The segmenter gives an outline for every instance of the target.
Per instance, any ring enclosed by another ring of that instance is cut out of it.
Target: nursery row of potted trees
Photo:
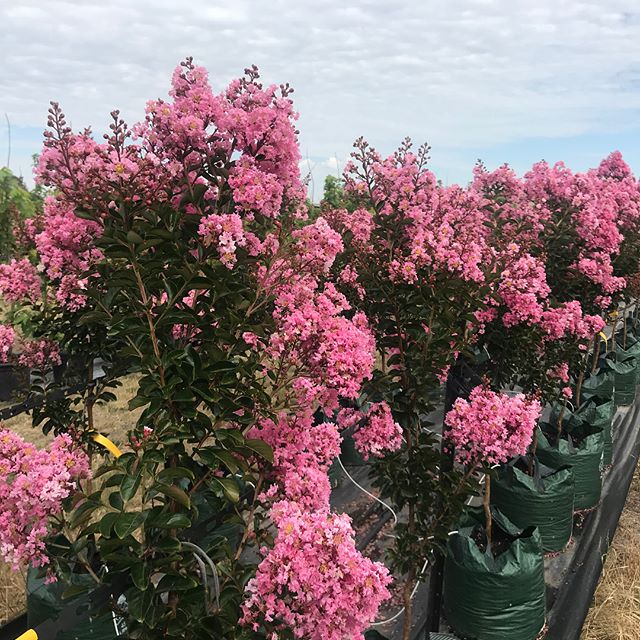
[[[597,505],[601,467],[609,463],[613,404],[632,402],[636,383],[635,321],[624,312],[605,343],[601,337],[607,314],[631,299],[638,266],[640,194],[635,178],[617,152],[585,174],[540,162],[520,179],[506,166],[491,173],[479,164],[469,187],[442,187],[427,167],[428,147],[414,151],[407,140],[387,159],[358,139],[339,200],[316,208],[306,203],[290,87],[263,86],[254,67],[217,95],[210,88],[205,70],[186,60],[174,72],[169,100],[149,101],[144,120],[130,129],[115,111],[103,143],[71,130],[57,104],[53,104],[36,178],[50,189],[42,219],[32,223],[26,250],[0,269],[0,289],[11,314],[0,330],[1,357],[20,358],[38,343],[37,367],[46,371],[61,351],[89,360],[97,355],[139,374],[139,388],[129,407],[144,409],[117,458],[102,448],[93,423],[93,406],[114,398],[115,370],[77,396],[44,403],[33,421],[57,435],[50,449],[39,451],[7,430],[0,433],[0,549],[11,565],[39,567],[46,581],[69,585],[68,598],[105,583],[125,599],[110,604],[132,638],[358,638],[374,620],[394,578],[403,596],[405,640],[411,637],[414,588],[446,550],[445,609],[450,624],[466,637],[533,639],[544,623],[543,551],[561,551],[570,539],[573,511]],[[400,515],[385,566],[358,552],[349,518],[331,511],[329,471],[347,434],[366,461],[380,494]],[[469,369],[459,398],[448,408],[441,440],[428,423],[442,382],[462,368]],[[476,521],[464,505],[478,490],[479,471],[484,473],[484,508]]]

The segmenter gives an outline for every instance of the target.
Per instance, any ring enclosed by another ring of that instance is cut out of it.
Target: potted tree
[[[172,100],[149,102],[145,121],[134,127],[139,142],[130,143],[131,132],[115,111],[108,139],[100,145],[87,133],[73,134],[57,104],[50,109],[50,128],[38,169],[39,179],[58,191],[47,205],[98,227],[92,248],[100,254],[76,278],[70,293],[86,297],[80,322],[104,327],[117,357],[127,361],[139,375],[139,388],[129,407],[144,409],[120,456],[97,464],[92,481],[77,488],[41,534],[53,576],[68,584],[82,567],[93,585],[106,585],[114,594],[122,583],[127,610],[112,602],[112,609],[126,620],[128,637],[151,639],[168,637],[256,638],[291,633],[295,628],[319,628],[323,634],[362,633],[387,594],[388,571],[357,552],[349,519],[330,512],[328,468],[341,440],[335,423],[312,424],[316,407],[333,412],[341,398],[355,399],[374,365],[373,340],[365,318],[352,310],[326,277],[342,242],[322,218],[306,226],[293,107],[286,87],[262,87],[255,67],[217,96],[209,87],[205,70],[186,60],[173,75]],[[73,427],[74,437],[84,449],[93,436],[85,417]],[[294,569],[284,582],[271,571],[286,559]],[[49,421],[56,407],[46,408]]]
[[[447,621],[459,635],[480,640],[495,640],[506,638],[517,640],[534,640],[545,624],[545,586],[541,539],[535,527],[521,529],[515,526],[502,514],[491,507],[492,466],[505,462],[511,458],[525,453],[531,441],[540,413],[540,403],[523,395],[511,396],[496,393],[484,386],[477,386],[467,400],[459,398],[445,418],[450,428],[448,436],[455,447],[455,459],[466,467],[484,470],[483,512],[470,514],[450,537],[447,548],[444,598]]]

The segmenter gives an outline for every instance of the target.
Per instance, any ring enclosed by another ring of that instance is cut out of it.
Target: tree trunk
[[[601,338],[599,334],[595,338],[594,349],[593,364],[592,362],[591,373],[594,374],[596,372],[599,359],[600,351]]]
[[[403,591],[404,616],[403,629],[403,640],[411,640],[412,630],[412,592],[415,581],[415,569],[412,567],[406,580]]]
[[[485,528],[487,540],[487,549],[491,552],[492,540],[492,518],[490,505],[491,489],[491,472],[487,472],[485,475],[484,496],[483,503],[485,518]]]
[[[584,379],[585,372],[582,370],[579,375],[576,386],[575,402],[576,410],[580,407],[581,401],[581,394],[582,386]]]

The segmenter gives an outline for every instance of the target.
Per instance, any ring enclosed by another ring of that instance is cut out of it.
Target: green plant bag
[[[622,349],[618,344],[617,351],[619,350],[621,356],[621,360],[624,361],[631,357],[635,357],[636,363],[636,385],[640,380],[640,342],[634,333],[628,332],[626,344],[626,349]],[[622,342],[622,336],[619,341]]]
[[[72,599],[63,599],[62,594],[70,586],[61,582],[50,584],[44,584],[44,579],[38,576],[38,570],[29,568],[27,576],[27,618],[29,627],[34,628],[48,620],[57,620],[66,608],[73,606],[77,607],[76,611],[85,611],[73,628],[57,634],[55,640],[114,640],[119,637],[116,633],[112,614],[108,613],[92,619],[89,615],[89,599],[86,593]],[[72,579],[72,585],[85,585],[90,586],[95,584],[92,578],[87,574],[77,574]]]
[[[572,472],[569,467],[554,469],[535,462],[533,477],[512,465],[501,467],[491,485],[491,502],[517,527],[537,526],[540,534],[543,550],[547,552],[563,551],[572,536],[575,486]]]
[[[534,640],[545,624],[545,598],[544,565],[540,535],[534,526],[521,531],[498,511],[492,509],[494,530],[499,528],[513,539],[509,548],[496,558],[480,550],[471,536],[474,530],[484,519],[482,510],[476,510],[462,522],[459,531],[449,536],[444,569],[444,609],[446,618],[458,636],[476,640]]]
[[[613,453],[613,420],[616,410],[615,402],[612,400],[604,401],[597,398],[592,398],[583,404],[580,409],[583,413],[585,421],[590,425],[598,429],[602,429],[603,435],[603,459],[602,464],[606,467],[611,465]]]
[[[581,392],[582,397],[586,399],[592,397],[597,397],[603,399],[612,399],[614,395],[614,386],[615,374],[613,370],[608,367],[600,369],[597,373],[591,375],[584,380],[582,385]]]
[[[638,358],[620,347],[616,347],[616,362],[611,364],[615,372],[615,402],[616,406],[620,406],[632,404],[635,399],[638,372],[637,370]]]
[[[613,442],[612,425],[616,407],[613,399],[603,400],[595,395],[583,401],[579,409],[572,411],[566,406],[563,421],[563,428],[569,431],[584,431],[584,425],[588,426],[590,431],[602,429],[604,441],[603,452],[603,466],[611,465],[613,449]],[[560,409],[559,405],[553,405],[550,420],[551,425],[556,424]]]
[[[584,438],[577,447],[567,439],[561,438],[557,446],[551,445],[543,431],[539,429],[537,453],[538,459],[546,466],[558,468],[565,466],[571,466],[574,478],[575,489],[574,510],[588,509],[596,506],[600,500],[602,480],[601,474],[604,444],[604,436],[601,430],[592,429],[592,433]]]

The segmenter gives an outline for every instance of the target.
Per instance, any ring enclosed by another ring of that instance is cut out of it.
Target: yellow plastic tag
[[[109,439],[105,436],[101,434],[96,434],[93,436],[93,440],[108,450],[115,458],[119,458],[122,454],[118,447]]]
[[[34,629],[29,629],[28,631],[19,636],[16,640],[38,640],[38,636]]]

